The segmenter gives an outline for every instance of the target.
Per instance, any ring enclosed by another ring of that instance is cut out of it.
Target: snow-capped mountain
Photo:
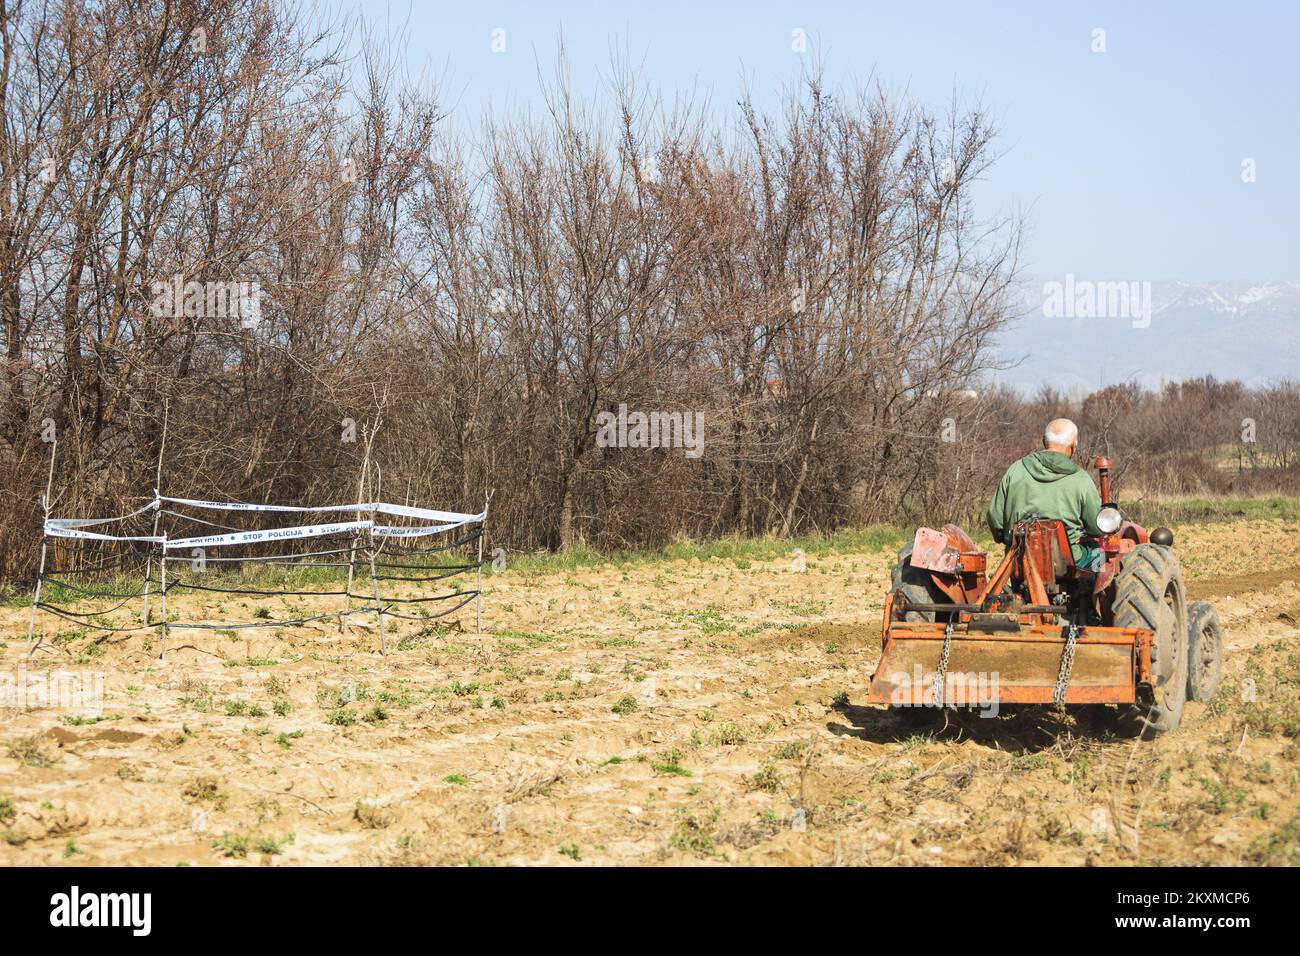
[[[1158,310],[1194,309],[1235,314],[1267,312],[1281,312],[1300,315],[1300,281],[1286,281],[1258,283],[1239,282],[1193,283],[1177,281],[1153,282],[1153,296]]]
[[[1259,386],[1285,378],[1300,378],[1300,281],[1210,282],[1115,280],[1077,276],[1040,276],[1024,280],[1016,296],[1022,314],[1008,325],[998,339],[1001,360],[1019,363],[994,377],[1027,394],[1046,381],[1071,392],[1086,392],[1118,382],[1133,381],[1153,389],[1168,381],[1208,375]]]

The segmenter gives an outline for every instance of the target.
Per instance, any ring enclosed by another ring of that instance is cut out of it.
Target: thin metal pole
[[[28,643],[28,659],[32,657],[37,645],[33,643],[35,622],[43,580],[47,554],[47,538],[45,532],[51,509],[51,500],[52,482],[57,446],[57,438],[51,445],[51,453],[46,488],[42,501],[44,516],[42,532],[41,554],[31,610],[27,637]]]
[[[387,653],[386,637],[383,626],[383,611],[376,574],[375,555],[373,532],[370,537],[370,566],[372,577],[372,584],[374,596],[376,603],[376,624],[379,634],[381,646],[381,655],[386,657]]]
[[[157,538],[161,514],[160,488],[161,484],[161,473],[167,435],[169,415],[169,399],[165,399],[163,427],[156,470],[155,485],[155,510],[152,529],[152,536]],[[143,588],[143,615],[142,622],[146,627],[149,623],[149,593],[152,559],[152,548],[147,553],[145,576]],[[160,558],[160,564],[165,565],[165,552]]]
[[[370,522],[371,526],[368,532],[369,546],[369,560],[372,578],[372,587],[376,604],[376,624],[379,634],[381,646],[381,654],[386,657],[387,653],[387,645],[383,625],[383,612],[377,579],[376,560],[377,549],[375,544],[373,528],[376,514],[372,509],[370,513]],[[377,475],[375,488],[371,494],[372,503],[379,500],[382,488],[382,470],[377,463],[376,468]]]
[[[483,519],[480,523],[480,529],[477,550],[476,585],[475,603],[476,607],[476,634],[480,636],[482,632],[481,619],[482,573],[484,542],[486,531],[487,510],[490,499],[490,494],[485,502]]]
[[[353,585],[355,565],[355,556],[358,538],[354,532],[350,546],[347,579],[345,590],[345,605],[343,613],[339,614],[338,628],[340,633],[344,632],[346,625],[346,619],[350,611],[351,589]]]
[[[160,583],[161,627],[161,642],[159,660],[164,661],[168,630],[167,595],[166,535],[164,529],[163,539],[159,544],[162,557],[160,561]]]
[[[351,589],[354,582],[355,562],[356,552],[360,537],[359,533],[354,533],[351,539],[349,554],[349,563],[345,599],[344,613],[339,616],[339,632],[344,633],[346,626],[346,617],[350,613]],[[358,483],[357,500],[357,506],[363,503],[369,467],[369,459],[372,435],[363,425],[364,446],[363,457],[363,463]]]
[[[145,575],[143,587],[143,609],[142,624],[146,626],[150,623],[149,600],[153,553],[153,542],[147,552]],[[155,491],[155,510],[151,534],[152,537],[158,538],[161,515],[161,508],[160,491],[156,486]],[[166,561],[165,551],[160,554],[159,561],[161,567],[165,567]]]
[[[47,545],[45,538],[42,538],[40,563],[36,582],[31,610],[27,637],[28,647],[27,657],[30,659],[34,653],[35,649],[33,642],[35,620],[39,603],[45,566]]]

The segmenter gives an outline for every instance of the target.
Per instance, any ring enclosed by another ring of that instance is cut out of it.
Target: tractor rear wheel
[[[1210,603],[1198,602],[1188,606],[1188,669],[1187,692],[1188,698],[1197,702],[1209,702],[1217,693],[1221,674],[1222,630],[1216,609]]]
[[[1147,739],[1175,729],[1179,724],[1188,692],[1187,607],[1179,560],[1171,548],[1152,544],[1139,544],[1123,558],[1114,582],[1113,612],[1114,626],[1144,628],[1154,632],[1152,655],[1153,698],[1129,707],[1121,707],[1121,724]]]
[[[909,542],[898,551],[898,560],[892,571],[891,578],[891,591],[899,593],[910,603],[950,603],[950,599],[934,582],[927,570],[911,566],[910,561],[914,542]],[[934,611],[906,611],[902,619],[906,621],[928,621],[932,622],[937,618]]]

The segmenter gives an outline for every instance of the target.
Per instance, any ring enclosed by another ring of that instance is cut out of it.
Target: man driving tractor
[[[1059,418],[1046,427],[1042,449],[1015,461],[1003,476],[987,512],[988,528],[1007,549],[995,568],[966,532],[951,522],[938,529],[921,527],[900,551],[885,602],[881,653],[867,699],[909,714],[911,708],[984,705],[986,696],[997,704],[1114,705],[1115,730],[1151,736],[1177,728],[1186,700],[1209,701],[1219,690],[1222,630],[1213,605],[1189,601],[1170,529],[1147,530],[1123,515],[1112,496],[1109,457],[1096,458],[1098,485],[1073,459],[1079,444],[1076,424]],[[985,674],[996,687],[990,695],[970,692],[972,678],[980,688]]]
[[[996,542],[1007,545],[1010,530],[1017,521],[1033,516],[1046,519],[1058,519],[1065,524],[1075,564],[1082,570],[1097,570],[1104,556],[1096,547],[1079,543],[1083,534],[1097,536],[1103,534],[1097,525],[1097,516],[1103,504],[1093,480],[1073,459],[1078,446],[1078,427],[1069,419],[1055,419],[1046,426],[1043,439],[1044,449],[1030,454],[1012,464],[1001,479],[987,512],[987,523]]]

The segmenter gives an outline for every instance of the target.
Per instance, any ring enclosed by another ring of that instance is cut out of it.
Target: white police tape
[[[156,543],[166,541],[163,536],[114,536],[79,530],[75,528],[61,526],[53,523],[53,519],[45,523],[44,532],[47,536],[55,537],[109,541],[134,541]]]
[[[65,529],[91,527],[97,525],[127,520],[131,518],[151,511],[159,507],[159,500],[154,500],[132,512],[119,516],[100,518],[78,518],[48,519],[46,523],[47,527],[56,527]]]
[[[324,536],[352,530],[365,530],[378,537],[412,538],[437,534],[486,520],[486,513],[469,514],[379,502],[306,507],[235,502],[220,502],[162,496],[157,496],[155,500],[125,515],[105,518],[47,518],[44,524],[44,532],[47,536],[93,540],[163,543],[166,550],[199,547],[212,547]],[[198,508],[232,511],[290,513],[374,513],[442,522],[435,525],[406,526],[378,525],[369,520],[247,531],[230,534],[170,539],[165,536],[118,536],[80,530],[88,527],[126,520],[159,508],[163,501]]]
[[[266,512],[317,513],[341,512],[348,513],[372,512],[396,516],[416,518],[433,521],[452,522],[459,524],[484,521],[487,512],[476,514],[460,513],[380,502],[317,506],[296,506],[210,501],[160,496],[161,501],[197,508],[213,510]]]
[[[53,537],[111,541],[130,541],[162,543],[166,550],[205,547],[217,547],[319,537],[353,531],[367,531],[375,537],[413,538],[431,535],[453,530],[471,522],[460,522],[431,526],[380,526],[366,520],[340,523],[257,530],[225,534],[168,539],[164,536],[113,536],[50,524],[46,524],[45,533]]]
[[[443,533],[463,526],[470,522],[462,522],[432,526],[380,526],[368,521],[357,521],[332,524],[259,530],[221,535],[168,539],[164,536],[114,536],[53,525],[46,525],[45,533],[52,537],[89,540],[164,543],[168,550],[189,547],[221,546],[324,536],[351,530],[369,530],[374,537],[414,538]]]
[[[374,537],[397,537],[401,538],[418,537],[441,533],[460,527],[470,522],[459,522],[434,526],[419,526],[411,527],[375,525],[368,520],[320,525],[301,526],[166,540],[163,548],[169,550],[200,547],[217,547],[326,536],[351,531],[369,531]]]
[[[203,536],[163,540],[163,547],[167,550],[190,548],[211,547],[311,538],[373,528],[373,523],[368,521],[357,521],[328,524],[302,526],[241,532],[229,534]]]
[[[462,521],[453,523],[434,526],[386,526],[374,525],[372,534],[377,537],[397,537],[401,538],[426,536],[456,529],[474,521]]]

